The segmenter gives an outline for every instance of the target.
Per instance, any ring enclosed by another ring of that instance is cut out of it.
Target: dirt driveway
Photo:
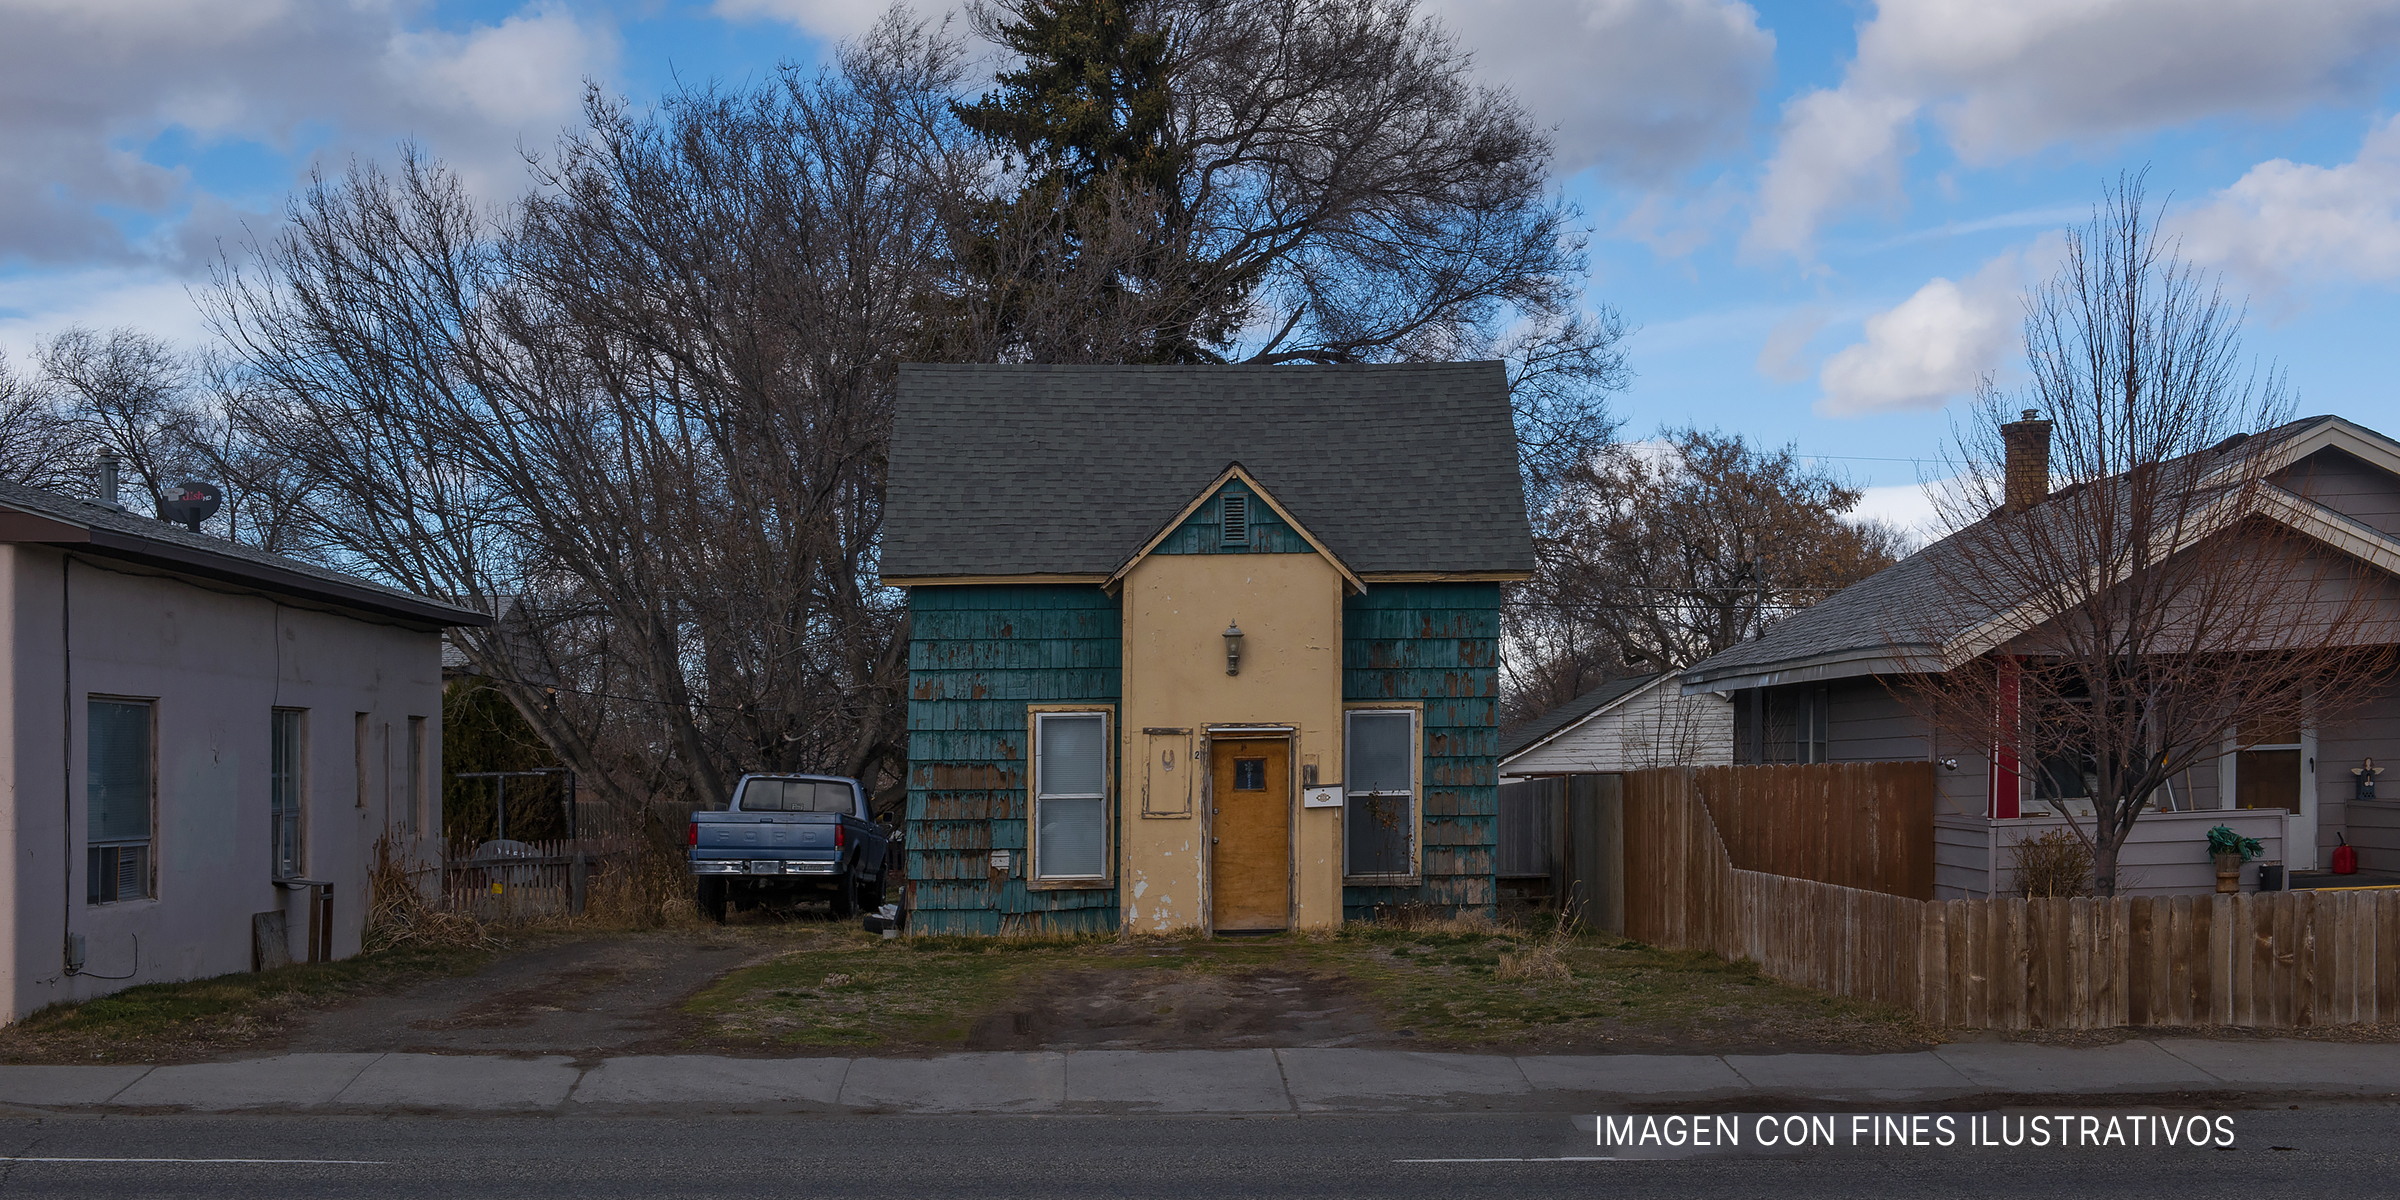
[[[406,1052],[569,1056],[586,1061],[623,1054],[702,1053],[767,1056],[938,1053],[943,1051],[1375,1046],[1569,1053],[1811,1050],[1864,1053],[1921,1047],[1935,1036],[1904,1015],[1793,988],[1712,956],[1504,928],[1354,928],[1253,938],[877,939],[846,923],[749,915],[729,925],[640,931],[521,931],[500,951],[407,951],[138,989],[36,1016],[0,1032],[0,1060],[13,1062],[196,1061],[287,1052]]]
[[[694,990],[731,971],[770,959],[781,950],[758,939],[704,932],[670,930],[568,938],[501,955],[474,975],[426,981],[389,995],[362,998],[303,1017],[285,1045],[294,1052],[388,1052],[564,1054],[581,1057],[680,1050],[696,1024],[678,1006]]]

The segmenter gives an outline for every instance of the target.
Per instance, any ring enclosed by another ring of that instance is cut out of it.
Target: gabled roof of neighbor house
[[[92,499],[66,496],[0,479],[0,542],[44,544],[75,552],[132,562],[171,572],[228,583],[431,626],[484,626],[492,620],[486,613],[395,589],[350,575],[203,534]]]
[[[1590,691],[1502,732],[1498,758],[1504,762],[1564,734],[1600,716],[1672,672],[1662,672],[1648,675],[1627,676],[1607,681]]]
[[[1343,566],[1361,576],[1516,578],[1532,570],[1533,557],[1504,368],[1498,362],[1328,366],[1080,366],[902,365],[887,488],[881,570],[885,581],[906,584],[1013,578],[1109,579],[1236,464]]]
[[[1719,691],[1882,673],[1941,670],[1945,664],[1987,650],[2045,617],[2002,597],[1974,606],[1943,595],[1945,556],[1953,553],[1953,535],[1769,628],[1764,635],[1693,665],[1680,676],[1684,692]],[[2274,471],[2324,449],[2340,450],[2400,476],[2400,443],[2335,415],[2294,420],[2243,441],[2206,473],[2210,475],[2262,453],[2280,457]],[[2269,487],[2258,513],[2344,552],[2391,569],[2400,568],[2400,539],[2307,498]],[[1938,614],[1944,627],[1906,629],[1897,624],[1912,614]]]

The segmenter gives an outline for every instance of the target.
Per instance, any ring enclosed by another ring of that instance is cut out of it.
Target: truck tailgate
[[[763,850],[833,849],[837,817],[830,814],[772,814],[712,813],[695,815],[698,850],[744,852]]]

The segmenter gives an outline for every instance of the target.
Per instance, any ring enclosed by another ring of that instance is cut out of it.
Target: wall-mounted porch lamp
[[[1238,675],[1240,657],[1244,636],[1237,623],[1230,623],[1222,635],[1226,644],[1227,672],[1229,676]]]

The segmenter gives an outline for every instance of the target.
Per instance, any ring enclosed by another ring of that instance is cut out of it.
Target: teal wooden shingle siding
[[[913,931],[993,934],[1020,930],[1109,932],[1118,926],[1115,889],[1029,890],[1022,877],[1027,840],[1028,706],[1032,704],[1117,704],[1121,696],[1121,619],[1118,601],[1091,585],[977,585],[920,587],[910,592],[908,851]],[[1010,875],[996,883],[989,862],[993,850],[1011,850]]]
[[[1281,553],[1315,553],[1314,548],[1251,489],[1237,480],[1218,490],[1152,551],[1159,554]],[[1228,495],[1248,496],[1248,539],[1244,542],[1228,546],[1223,540],[1223,498]]]
[[[1372,919],[1376,905],[1422,902],[1453,913],[1494,915],[1496,901],[1497,735],[1496,718],[1500,585],[1495,583],[1381,584],[1344,601],[1343,688],[1345,702],[1423,701],[1421,887],[1345,886],[1343,900],[1346,919]]]

